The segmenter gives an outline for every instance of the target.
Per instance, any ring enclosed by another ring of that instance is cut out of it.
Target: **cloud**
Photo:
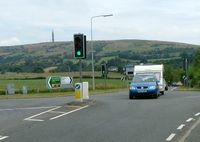
[[[12,39],[14,37],[21,40],[21,44],[29,43],[49,41],[51,36],[51,30],[55,29],[55,35],[57,40],[68,41],[72,40],[72,35],[75,33],[83,33],[87,35],[87,39],[90,39],[90,19],[92,16],[112,13],[115,16],[104,18],[96,18],[93,24],[94,40],[109,39],[124,39],[131,38],[150,39],[174,41],[180,41],[198,44],[200,44],[200,42],[197,37],[199,37],[200,13],[199,11],[200,7],[200,0],[169,0],[165,1],[157,0],[103,0],[99,1],[89,0],[47,0],[43,1],[39,0],[8,0],[0,2],[0,20],[1,18],[0,28],[1,34],[0,39],[6,39],[5,37],[10,37],[7,39]]]
[[[13,38],[4,39],[0,39],[0,46],[5,46],[16,45],[20,45],[21,43],[21,41],[16,37],[11,37]]]

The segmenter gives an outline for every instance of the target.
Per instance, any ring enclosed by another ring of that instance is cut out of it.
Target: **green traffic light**
[[[75,53],[79,56],[82,54],[80,53],[82,52],[78,51]]]

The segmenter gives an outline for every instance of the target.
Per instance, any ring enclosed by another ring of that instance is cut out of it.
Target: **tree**
[[[192,85],[195,85],[200,86],[200,50],[197,50],[197,51],[194,58],[194,63],[191,67],[190,65],[189,72],[189,77],[190,75]]]

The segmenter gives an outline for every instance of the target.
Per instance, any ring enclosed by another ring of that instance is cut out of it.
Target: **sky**
[[[55,41],[73,41],[73,34],[82,33],[87,36],[87,40],[91,40],[91,17],[106,14],[114,14],[110,17],[101,17],[93,18],[92,22],[93,24],[93,40],[109,40],[132,39],[157,40],[188,43],[200,45],[200,0],[0,0],[0,46],[6,46],[47,42],[51,41],[52,30],[54,29]]]

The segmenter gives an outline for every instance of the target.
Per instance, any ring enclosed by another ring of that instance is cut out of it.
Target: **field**
[[[65,92],[73,92],[73,88],[65,89],[47,89],[46,84],[46,77],[49,76],[66,76],[66,73],[54,74],[29,74],[28,73],[24,74],[11,73],[7,73],[3,75],[1,73],[0,78],[1,78],[0,85],[0,94],[5,94],[5,89],[8,84],[14,84],[16,93],[21,95],[21,91],[23,86],[27,86],[28,90],[28,92],[32,94],[45,93]],[[118,75],[114,73],[108,77],[114,77],[105,80],[101,78],[97,75],[95,79],[96,89],[98,91],[102,90],[119,89],[123,89],[128,87],[128,81],[124,81],[120,80],[119,73]],[[89,83],[89,88],[91,92],[92,90],[92,80],[91,76],[90,78],[83,77],[83,81],[85,81]],[[73,74],[74,78],[74,83],[80,82],[80,80],[78,77],[78,73],[75,73]],[[84,75],[89,75],[86,73],[84,73]]]
[[[14,80],[23,79],[21,80],[26,79],[36,79],[45,78],[49,76],[68,76],[76,78],[80,77],[79,76],[79,72],[67,72],[51,73],[19,73],[7,72],[3,74],[0,74],[0,80]],[[113,72],[109,72],[108,77],[109,78],[118,78],[120,79],[122,75],[119,73]],[[83,77],[88,78],[92,78],[92,72],[84,72],[82,73]],[[101,72],[95,72],[95,77],[100,78],[101,76]]]

